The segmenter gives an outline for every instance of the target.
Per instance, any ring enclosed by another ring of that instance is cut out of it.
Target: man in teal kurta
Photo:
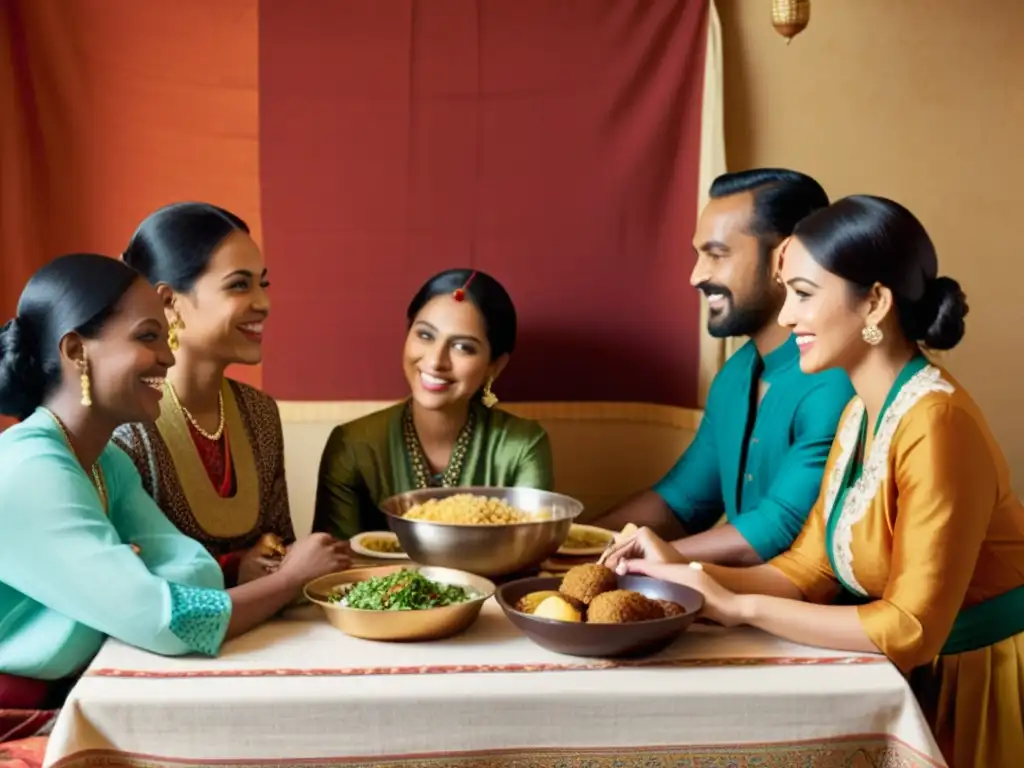
[[[825,192],[815,180],[790,170],[760,169],[720,176],[711,187],[711,200],[700,216],[694,241],[697,260],[690,282],[708,298],[708,330],[714,337],[749,336],[750,340],[727,361],[712,384],[701,425],[692,444],[658,484],[609,512],[597,523],[614,530],[630,523],[650,527],[666,538],[679,537],[673,545],[690,560],[736,565],[761,563],[788,549],[801,530],[819,492],[824,468],[841,413],[853,394],[849,380],[840,369],[808,376],[799,369],[799,350],[790,330],[777,325],[786,290],[774,278],[779,247],[801,218],[829,203]],[[727,524],[715,526],[724,513]]]

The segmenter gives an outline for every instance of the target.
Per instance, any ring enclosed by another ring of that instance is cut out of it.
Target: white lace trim
[[[941,370],[929,364],[906,382],[885,413],[879,426],[870,450],[865,458],[861,475],[845,496],[834,531],[832,553],[838,576],[847,586],[862,596],[867,596],[867,592],[860,584],[854,573],[852,547],[852,527],[863,518],[887,475],[891,443],[901,419],[926,395],[936,392],[952,394],[956,389],[942,377]],[[840,451],[829,477],[825,495],[825,520],[828,525],[848,465],[857,448],[865,407],[859,399],[853,403],[838,435]]]

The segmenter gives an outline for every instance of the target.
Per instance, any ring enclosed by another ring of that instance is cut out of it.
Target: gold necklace
[[[429,469],[429,465],[415,430],[411,406],[407,404],[403,416],[403,433],[406,451],[413,469],[414,477],[418,490],[437,486]],[[446,488],[457,487],[463,470],[469,446],[475,427],[475,413],[471,410],[468,418],[455,443],[447,466],[441,476],[439,485]]]
[[[105,480],[105,476],[98,460],[93,463],[91,468],[92,482],[98,493],[104,513],[108,513],[109,498],[107,486]],[[58,427],[70,451],[77,457],[70,435],[62,422],[57,415],[48,409],[44,409]]]
[[[216,442],[222,437],[225,427],[226,421],[223,397],[222,392],[218,392],[219,421],[217,429],[212,433],[206,431],[198,424],[196,420],[180,401],[174,388],[170,381],[166,381],[167,388],[176,407],[200,435],[208,440]]]

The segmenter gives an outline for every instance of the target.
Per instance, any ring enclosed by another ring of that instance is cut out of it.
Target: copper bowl
[[[527,488],[457,487],[418,490],[396,495],[382,502],[380,507],[387,517],[389,527],[397,536],[403,550],[414,562],[462,570],[488,577],[504,576],[528,571],[556,553],[566,539],[573,521],[583,510],[583,503],[562,494]],[[446,498],[458,494],[469,494],[501,499],[512,507],[527,513],[548,512],[549,518],[499,525],[468,525],[407,519],[403,516],[409,509],[430,499]]]
[[[670,600],[680,605],[685,612],[677,616],[639,622],[620,624],[598,624],[566,622],[538,617],[517,611],[514,607],[522,597],[533,592],[559,589],[561,577],[537,577],[518,580],[501,586],[496,593],[496,600],[511,622],[535,643],[549,650],[572,656],[613,658],[650,655],[666,647],[688,628],[703,606],[704,599],[701,593],[682,585],[637,575],[618,576],[618,588],[635,591],[653,599]]]
[[[495,592],[495,585],[485,578],[457,570],[406,563],[401,565],[360,568],[323,576],[305,585],[304,594],[312,603],[319,605],[332,625],[350,636],[369,640],[392,641],[417,641],[443,639],[464,631],[476,621],[484,603]],[[478,594],[469,601],[452,605],[421,610],[377,611],[350,608],[331,602],[327,599],[337,587],[395,573],[403,569],[419,571],[425,578],[444,584],[464,587]]]

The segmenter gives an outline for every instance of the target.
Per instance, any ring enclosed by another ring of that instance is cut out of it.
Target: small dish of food
[[[310,601],[319,605],[332,625],[348,635],[368,640],[405,641],[441,639],[462,632],[475,622],[484,603],[495,591],[495,585],[487,579],[452,569],[409,564],[354,569],[321,577],[309,583],[303,592]]]
[[[559,549],[558,554],[571,557],[578,557],[598,555],[602,554],[613,541],[615,535],[610,531],[594,526],[579,524],[572,524],[565,540]]]
[[[396,534],[389,531],[371,531],[358,534],[350,539],[350,545],[353,552],[362,556],[382,559],[403,560],[408,559],[408,555],[403,550]]]
[[[637,575],[620,576],[603,565],[585,564],[573,568],[562,577],[538,577],[523,579],[505,584],[496,592],[496,599],[510,621],[533,641],[544,648],[568,655],[588,657],[617,657],[649,655],[667,646],[694,621],[704,602],[701,593],[684,586]]]

